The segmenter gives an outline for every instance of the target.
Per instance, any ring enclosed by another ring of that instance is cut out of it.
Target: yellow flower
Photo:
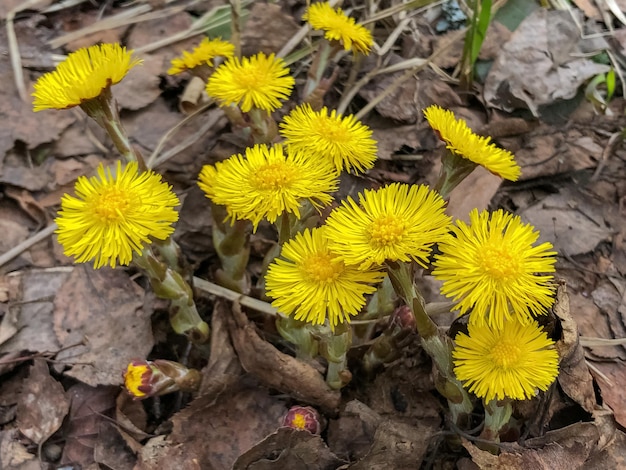
[[[300,217],[300,207],[304,200],[310,201],[313,206],[318,208],[328,205],[332,200],[331,194],[338,189],[338,180],[333,168],[329,165],[321,164],[302,153],[285,154],[282,145],[269,146],[262,144],[246,149],[245,156],[240,154],[232,156],[228,159],[213,166],[204,166],[199,177],[199,186],[215,204],[224,205],[233,221],[237,219],[247,219],[252,221],[255,230],[263,218],[273,223],[285,211]]]
[[[151,244],[151,238],[166,239],[174,230],[171,224],[178,220],[178,214],[173,208],[179,204],[177,196],[173,193],[170,186],[161,180],[161,176],[150,171],[140,173],[136,162],[129,163],[123,170],[119,161],[115,174],[101,165],[98,169],[98,175],[90,178],[80,177],[75,185],[76,197],[65,194],[61,201],[61,209],[56,219],[58,240],[67,256],[74,256],[77,262],[85,262],[95,259],[95,268],[99,268],[107,264],[114,268],[117,264],[128,265],[132,259],[132,251],[140,253],[145,244]]]
[[[168,74],[172,75],[180,73],[186,70],[192,69],[198,66],[203,65],[213,66],[213,59],[217,57],[231,58],[234,53],[234,45],[226,41],[219,39],[210,40],[206,36],[191,52],[183,51],[181,56],[171,60],[172,67],[168,70]]]
[[[80,49],[72,53],[52,71],[41,76],[34,85],[33,102],[34,111],[39,111],[50,108],[64,109],[76,106],[99,96],[104,89],[121,81],[131,68],[141,63],[143,61],[131,58],[132,52],[117,44],[103,44]]]
[[[432,246],[445,236],[449,230],[450,218],[444,212],[445,202],[439,194],[423,185],[418,186],[394,183],[376,191],[368,190],[359,195],[360,206],[350,197],[331,213],[326,222],[330,248],[341,256],[348,265],[359,265],[360,270],[374,265],[381,265],[386,261],[415,261],[425,267]]]
[[[499,400],[506,398],[520,400],[534,398],[537,389],[546,391],[558,374],[558,354],[554,347],[554,342],[548,338],[546,333],[534,322],[525,325],[515,321],[505,322],[502,327],[491,327],[487,325],[468,325],[469,336],[461,332],[455,337],[456,346],[453,352],[454,371],[459,381],[464,382],[471,392],[488,402],[495,398]]]
[[[301,232],[283,246],[281,256],[270,265],[265,279],[268,296],[274,298],[272,305],[285,314],[294,315],[294,319],[316,324],[323,324],[327,317],[332,328],[345,321],[349,321],[351,315],[357,315],[366,302],[365,295],[373,293],[376,289],[371,284],[381,282],[384,274],[378,271],[362,271],[353,266],[348,266],[335,254],[329,249],[327,240],[324,234],[325,227]]]
[[[124,383],[125,387],[129,394],[138,399],[145,398],[152,392],[153,366],[147,361],[134,360],[129,363],[126,370],[123,375]]]
[[[372,137],[372,131],[366,126],[362,124],[352,115],[345,117],[338,115],[336,110],[329,111],[325,106],[320,112],[314,112],[309,104],[303,104],[292,111],[280,124],[281,132],[289,151],[300,151],[307,152],[313,159],[328,159],[339,173],[344,168],[348,171],[363,172],[373,167],[376,159],[376,142]]]
[[[470,226],[459,220],[453,230],[454,234],[438,244],[441,254],[436,257],[433,274],[436,278],[444,281],[440,292],[458,302],[457,307],[463,314],[473,308],[470,318],[470,323],[484,324],[485,320],[491,326],[502,327],[505,319],[518,318],[522,323],[530,321],[531,315],[543,314],[553,303],[552,275],[537,274],[555,272],[556,254],[548,242],[533,246],[540,234],[529,224],[524,224],[521,218],[501,210],[491,213],[484,211],[480,213],[475,209],[470,212]]]
[[[431,127],[436,131],[440,139],[444,141],[448,149],[460,156],[478,165],[482,166],[492,173],[508,180],[516,181],[521,173],[521,169],[510,152],[496,147],[491,141],[490,137],[482,137],[472,132],[464,120],[457,120],[452,112],[436,105],[432,105],[424,110],[424,114]]]
[[[308,21],[313,29],[325,31],[325,38],[331,41],[337,41],[341,42],[346,50],[354,50],[368,55],[373,43],[373,39],[369,30],[362,26],[355,23],[354,19],[344,14],[341,8],[334,9],[328,2],[312,4],[303,17],[304,20]]]
[[[217,68],[208,81],[206,91],[212,97],[220,101],[222,106],[231,105],[239,105],[242,112],[249,112],[253,107],[270,112],[281,106],[280,100],[288,99],[295,82],[283,60],[272,55],[267,56],[261,52],[251,57],[240,59],[234,56]]]

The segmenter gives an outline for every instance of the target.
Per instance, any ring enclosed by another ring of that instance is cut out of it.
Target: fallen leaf
[[[299,30],[299,26],[294,19],[292,15],[284,13],[281,5],[269,3],[253,3],[244,27],[241,32],[241,44],[243,56],[250,56],[259,52],[263,52],[268,55],[279,51],[290,39]]]
[[[216,395],[205,395],[195,400],[186,409],[172,416],[173,430],[168,439],[167,448],[151,462],[152,467],[145,466],[141,468],[209,468],[213,470],[230,470],[234,462],[239,456],[278,428],[281,419],[287,410],[284,402],[264,388],[256,381],[243,379],[225,389]],[[176,463],[179,467],[172,467],[172,462]]]
[[[509,41],[504,44],[485,81],[484,98],[490,106],[509,111],[522,107],[529,108],[535,117],[539,115],[539,106],[574,97],[581,85],[588,79],[598,74],[607,72],[609,67],[586,58],[575,57],[583,52],[579,45],[580,32],[572,16],[580,13],[575,10],[549,10],[542,8],[530,14],[517,28]]]
[[[238,304],[234,304],[232,310],[233,314],[229,322],[229,329],[232,341],[241,363],[244,369],[258,378],[267,386],[288,394],[305,403],[316,405],[327,411],[334,411],[339,405],[340,395],[339,391],[330,389],[321,374],[311,366],[293,357],[281,352],[268,342],[262,339],[256,331],[254,325],[250,323]]]
[[[21,274],[22,280],[21,305],[11,308],[12,315],[15,315],[15,324],[18,331],[12,338],[0,346],[0,352],[19,351],[23,350],[36,352],[55,351],[59,350],[59,344],[53,329],[53,314],[54,306],[52,300],[61,286],[70,275],[65,268],[51,269],[25,271]]]
[[[65,346],[86,340],[88,344],[59,353],[58,358],[75,364],[66,374],[92,386],[103,385],[120,385],[122,381],[122,372],[132,358],[142,358],[147,356],[154,343],[151,327],[151,311],[147,311],[144,305],[144,293],[140,287],[129,279],[128,274],[124,270],[105,268],[95,270],[87,265],[79,265],[74,268],[69,278],[59,290],[54,302],[54,330],[60,343]]]
[[[162,55],[156,56],[144,54],[142,56],[143,61],[141,66],[133,68],[127,76],[115,88],[113,92],[116,100],[120,107],[124,109],[137,110],[145,107],[155,101],[161,94],[159,73],[160,74],[164,67],[163,63],[164,61]]]
[[[17,425],[20,431],[33,442],[40,446],[59,429],[69,410],[69,401],[61,384],[50,375],[47,363],[44,359],[35,359],[30,369],[28,378],[24,380],[21,394],[17,406]]]
[[[596,403],[593,380],[585,361],[584,352],[579,340],[579,334],[577,326],[570,313],[569,302],[566,286],[561,284],[557,289],[556,300],[553,308],[554,313],[561,323],[562,331],[561,338],[555,343],[560,358],[558,382],[564,392],[573,400],[589,413],[593,413],[596,408]]]
[[[471,210],[475,208],[481,211],[488,208],[491,201],[502,183],[502,178],[491,173],[479,165],[475,170],[456,187],[451,194],[447,207],[446,213],[456,219],[469,223],[469,214]]]
[[[606,225],[600,213],[582,193],[577,190],[563,190],[557,194],[550,195],[537,204],[520,211],[519,215],[526,221],[533,225],[540,233],[539,243],[546,241],[552,243],[556,251],[571,256],[592,251],[601,241],[609,240],[612,232]]]
[[[71,397],[69,418],[65,432],[66,441],[60,463],[71,463],[75,465],[80,465],[85,468],[95,462],[94,452],[100,438],[101,424],[107,421],[106,417],[111,416],[115,407],[115,397],[119,392],[119,387],[92,387],[79,383],[70,388],[66,393]]]
[[[19,470],[41,470],[41,465],[36,456],[28,452],[24,446],[19,442],[19,431],[16,429],[9,430],[0,432],[0,468],[4,469]]]
[[[243,454],[233,464],[233,470],[271,470],[277,468],[311,470],[334,470],[346,462],[341,460],[331,452],[321,438],[306,431],[300,431],[288,428],[280,428]]]

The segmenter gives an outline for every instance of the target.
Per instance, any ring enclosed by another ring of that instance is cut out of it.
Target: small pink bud
[[[320,417],[319,413],[313,407],[292,406],[283,419],[283,426],[298,430],[306,430],[313,434],[320,434],[321,430]]]
[[[406,305],[402,305],[394,310],[390,317],[389,324],[389,329],[392,331],[396,329],[401,330],[405,330],[416,331],[416,325],[415,318],[410,308]]]
[[[178,391],[196,391],[199,385],[201,377],[199,372],[194,369],[189,369],[181,364],[173,361],[161,360],[150,361],[140,360],[133,360],[128,365],[126,370],[123,375],[124,379],[124,384],[128,393],[136,399],[142,399],[154,396],[162,395]]]

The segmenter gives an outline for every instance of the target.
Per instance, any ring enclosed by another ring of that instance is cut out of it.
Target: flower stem
[[[469,395],[454,375],[452,364],[452,354],[453,345],[451,340],[447,335],[440,333],[437,326],[425,311],[424,301],[421,295],[417,290],[413,281],[412,264],[399,262],[386,262],[387,271],[396,292],[407,304],[415,317],[417,331],[420,335],[423,349],[430,356],[437,371],[435,379],[435,385],[438,391],[447,399],[454,423],[460,424],[460,420],[465,420],[473,408]]]
[[[434,189],[439,192],[444,199],[448,199],[450,194],[477,166],[477,164],[458,155],[453,151],[446,149],[442,157],[442,164],[438,180]]]
[[[205,343],[209,338],[209,325],[201,319],[196,308],[191,287],[183,278],[182,275],[159,260],[148,245],[139,256],[134,256],[133,261],[136,266],[142,269],[149,279],[155,294],[160,298],[171,300],[170,313],[170,322],[175,332],[187,336],[195,344]]]

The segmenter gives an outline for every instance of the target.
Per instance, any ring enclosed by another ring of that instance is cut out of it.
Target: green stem
[[[136,266],[142,269],[147,276],[156,295],[160,298],[171,300],[170,313],[170,322],[175,332],[187,336],[195,344],[205,343],[209,338],[209,325],[202,320],[198,313],[193,297],[192,289],[179,273],[160,261],[153,253],[151,247],[147,246],[139,256],[135,255],[133,261]]]
[[[437,326],[425,311],[423,298],[414,286],[412,267],[411,263],[393,262],[386,262],[389,277],[397,293],[411,309],[415,318],[417,330],[421,337],[422,348],[430,356],[437,371],[435,379],[435,385],[437,389],[448,401],[450,411],[453,419],[457,424],[466,419],[473,408],[471,401],[467,392],[456,378],[453,371],[452,356],[453,345],[451,340],[447,335],[440,333]]]
[[[450,194],[477,166],[477,164],[456,154],[456,153],[448,149],[446,149],[442,157],[442,164],[438,182],[436,184],[434,189],[439,192],[444,199],[448,199]]]

